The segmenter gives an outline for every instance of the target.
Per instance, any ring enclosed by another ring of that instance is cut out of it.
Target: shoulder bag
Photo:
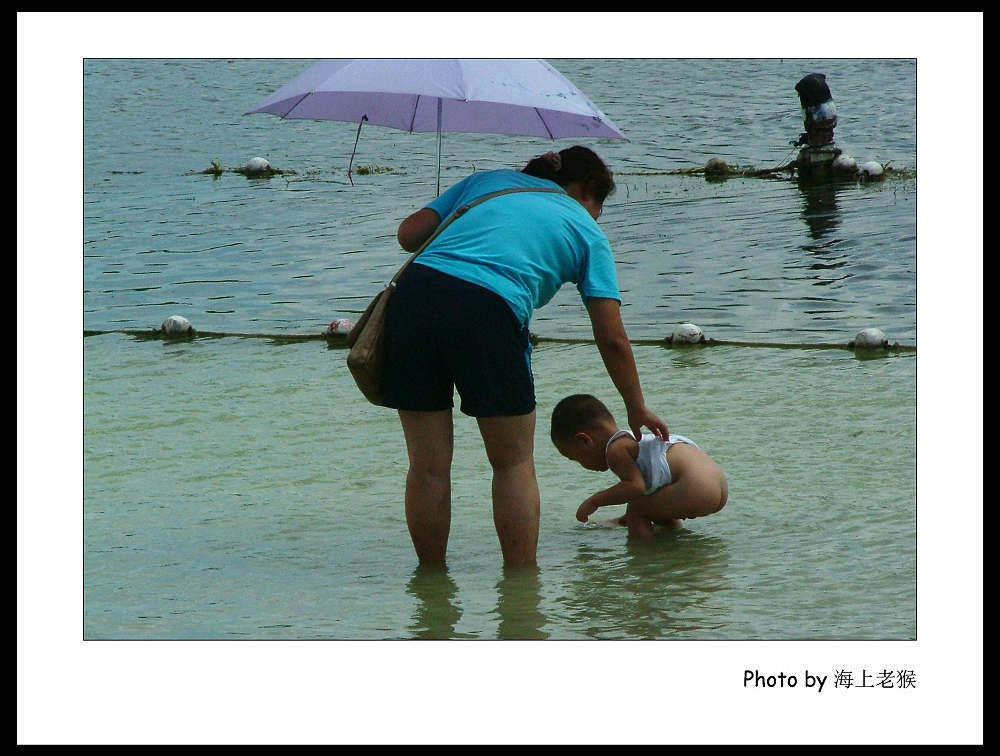
[[[465,205],[460,206],[447,220],[438,225],[434,232],[402,266],[383,290],[376,295],[348,335],[346,341],[349,348],[347,359],[348,367],[358,387],[369,402],[378,406],[383,406],[381,387],[385,358],[384,326],[388,303],[398,280],[407,267],[447,226],[474,206],[499,195],[527,191],[564,193],[562,189],[547,188],[521,187],[506,189],[484,195]]]

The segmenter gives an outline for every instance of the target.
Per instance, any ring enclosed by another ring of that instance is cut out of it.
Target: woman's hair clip
[[[539,157],[547,162],[554,172],[559,172],[561,168],[561,156],[557,153],[553,151],[550,151],[540,156]]]

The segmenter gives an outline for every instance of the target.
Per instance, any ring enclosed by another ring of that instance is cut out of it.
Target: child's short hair
[[[594,427],[599,421],[607,421],[614,422],[613,416],[606,406],[593,395],[578,394],[566,397],[557,404],[553,411],[551,422],[551,438],[554,443],[570,440],[576,432]]]

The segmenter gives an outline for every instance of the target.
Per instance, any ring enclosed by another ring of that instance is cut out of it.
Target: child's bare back
[[[707,454],[696,446],[683,442],[670,445],[666,452],[666,460],[672,475],[672,482],[637,500],[628,502],[622,524],[628,526],[632,535],[648,535],[652,530],[652,522],[670,528],[681,527],[680,520],[701,517],[718,512],[725,506],[728,496],[728,482],[720,466]]]

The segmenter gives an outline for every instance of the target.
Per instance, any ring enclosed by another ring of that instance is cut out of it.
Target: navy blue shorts
[[[503,298],[489,290],[414,262],[404,271],[389,302],[386,319],[386,362],[382,387],[385,406],[410,411],[439,411],[453,408],[453,392],[457,388],[463,413],[475,417],[514,416],[528,414],[535,409],[534,383],[531,370],[529,333]]]

